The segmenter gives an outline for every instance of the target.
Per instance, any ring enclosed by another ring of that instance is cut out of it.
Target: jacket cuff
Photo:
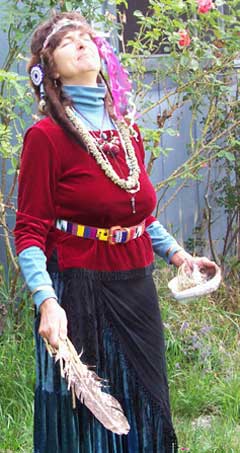
[[[171,258],[172,258],[174,254],[184,249],[177,243],[174,246],[170,247],[171,248],[167,251],[166,256],[166,260],[168,264],[172,264],[171,262]]]
[[[40,290],[36,292],[33,296],[33,300],[37,310],[38,313],[41,305],[45,300],[49,298],[53,298],[57,300],[57,297],[53,287],[49,286],[49,289]]]

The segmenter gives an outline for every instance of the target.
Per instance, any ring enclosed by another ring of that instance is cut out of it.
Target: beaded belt
[[[139,237],[144,233],[145,229],[145,220],[139,224],[134,226],[128,227],[114,226],[108,229],[89,226],[85,226],[80,224],[73,223],[65,220],[58,219],[56,222],[56,228],[60,230],[71,234],[80,237],[99,240],[106,241],[110,244],[122,243],[126,243],[130,240],[135,239]]]

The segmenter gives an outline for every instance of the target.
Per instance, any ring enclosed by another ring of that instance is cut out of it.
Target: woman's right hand
[[[39,330],[39,334],[49,342],[52,347],[58,348],[58,339],[60,338],[64,341],[67,337],[67,319],[65,310],[59,305],[56,299],[52,298],[48,298],[41,304],[40,309],[40,314],[41,316]]]

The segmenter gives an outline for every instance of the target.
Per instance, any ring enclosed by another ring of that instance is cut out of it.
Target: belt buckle
[[[117,230],[121,230],[121,226],[114,226],[109,229],[109,233],[108,240],[109,244],[114,245],[116,244],[116,241],[113,240],[113,236],[114,234]]]
[[[122,231],[120,232],[126,231],[127,233],[127,237],[124,243],[128,242],[130,238],[130,228],[128,227],[114,226],[110,228],[109,231],[108,243],[112,245],[115,245],[117,243],[123,243],[120,241],[115,241],[113,237],[114,233],[118,231]]]

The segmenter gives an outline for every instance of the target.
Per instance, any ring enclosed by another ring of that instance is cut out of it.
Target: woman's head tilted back
[[[82,140],[67,117],[65,107],[72,105],[72,101],[64,92],[63,85],[86,85],[93,86],[100,82],[104,82],[107,87],[105,101],[105,105],[111,117],[120,119],[128,114],[128,104],[131,87],[127,72],[122,66],[109,43],[105,39],[98,36],[82,16],[77,12],[55,14],[50,20],[40,25],[33,34],[31,45],[31,58],[28,65],[28,69],[36,95],[38,100],[43,99],[40,103],[40,109],[46,115],[51,117],[73,137],[82,144]],[[101,58],[105,62],[108,72],[108,82],[101,71]]]
[[[65,37],[71,35],[77,34],[81,35],[92,44],[92,48],[95,46],[97,57],[99,56],[97,49],[92,39],[93,37],[93,31],[84,18],[79,13],[73,12],[71,13],[66,13],[56,14],[53,18],[39,26],[33,34],[31,45],[31,50],[32,56],[28,65],[28,69],[30,73],[32,67],[37,64],[44,66],[44,86],[46,82],[48,87],[51,83],[56,87],[56,81],[60,86],[62,82],[61,67],[65,69],[70,57],[67,53],[63,54],[65,58],[65,64],[60,65],[60,73],[59,75],[57,59],[59,51],[59,46],[61,49],[63,39],[66,41]],[[36,89],[36,94],[39,95],[39,90]],[[63,82],[65,82],[64,77]]]
[[[51,97],[53,91],[60,95],[62,84],[67,81],[63,78],[60,70],[67,69],[69,56],[67,52],[62,52],[62,58],[58,48],[61,47],[61,43],[65,36],[78,33],[86,37],[96,49],[97,58],[99,56],[96,46],[92,40],[93,36],[93,31],[84,18],[79,13],[73,12],[71,13],[63,13],[54,15],[52,19],[40,25],[35,31],[32,38],[31,47],[31,51],[32,55],[28,65],[28,70],[30,74],[32,68],[36,65],[40,65],[42,67],[44,74],[44,87],[46,94],[46,98]],[[39,86],[33,85],[38,99],[40,98]],[[98,71],[100,71],[100,66]]]
[[[106,102],[107,107],[111,115],[112,108],[111,93],[107,83],[100,69],[100,56],[96,45],[93,40],[94,32],[86,21],[84,17],[77,12],[56,14],[49,20],[39,25],[32,36],[31,47],[31,56],[28,66],[28,72],[31,74],[32,69],[38,65],[43,74],[44,104],[44,110],[41,108],[42,113],[51,117],[73,137],[82,144],[81,138],[67,118],[64,107],[68,105],[72,105],[72,100],[63,92],[63,85],[93,85],[103,80],[107,85]],[[40,100],[40,85],[32,84],[38,101]]]

